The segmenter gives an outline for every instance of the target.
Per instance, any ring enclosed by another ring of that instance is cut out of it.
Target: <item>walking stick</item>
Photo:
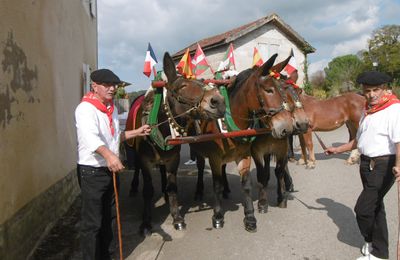
[[[118,193],[116,177],[116,173],[114,171],[113,174],[113,181],[115,197],[116,208],[117,218],[118,237],[119,245],[119,250],[120,260],[123,260],[122,245],[121,225],[120,220],[119,201],[118,197]]]

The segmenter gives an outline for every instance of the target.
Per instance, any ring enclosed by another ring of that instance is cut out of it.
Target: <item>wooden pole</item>
[[[117,173],[113,172],[113,181],[115,197],[116,208],[117,218],[118,237],[119,245],[119,250],[120,260],[123,260],[123,256],[122,237],[121,228],[120,215],[119,204],[118,191],[116,178],[116,174]]]
[[[217,139],[232,138],[236,137],[251,136],[263,134],[271,133],[271,130],[262,128],[263,129],[250,129],[240,130],[224,133],[220,133],[204,134],[196,136],[192,136],[173,138],[167,138],[166,140],[168,145],[178,145],[187,143],[191,143],[202,142],[211,141]]]

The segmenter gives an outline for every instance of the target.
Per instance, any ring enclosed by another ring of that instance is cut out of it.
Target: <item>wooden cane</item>
[[[117,173],[113,172],[113,181],[115,197],[116,210],[117,218],[118,237],[119,243],[119,250],[120,260],[123,260],[123,256],[122,239],[121,226],[120,217],[119,202],[117,184],[116,178],[116,174]]]

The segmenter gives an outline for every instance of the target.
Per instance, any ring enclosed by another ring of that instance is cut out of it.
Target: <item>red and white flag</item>
[[[206,58],[204,53],[199,44],[197,44],[197,49],[195,54],[192,60],[193,70],[194,74],[196,77],[200,75],[205,72],[209,67],[212,73],[214,73]]]
[[[235,63],[234,55],[233,50],[233,44],[231,43],[226,53],[225,54],[224,59],[219,65],[217,70],[220,71],[229,70],[232,65],[235,71],[236,70]]]
[[[293,49],[291,51],[291,57],[288,64],[285,66],[284,70],[287,74],[289,76],[295,71],[297,70],[297,64],[294,56]]]
[[[155,54],[149,42],[148,44],[148,48],[146,54],[144,66],[143,73],[148,77],[150,77],[151,73],[152,69],[155,77],[156,75],[155,65],[158,63]]]

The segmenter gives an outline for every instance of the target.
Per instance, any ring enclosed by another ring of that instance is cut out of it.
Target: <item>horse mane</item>
[[[254,68],[250,68],[240,72],[236,77],[230,88],[228,89],[228,93],[233,95],[235,91],[236,93],[238,90],[245,82],[250,76],[254,71]]]

